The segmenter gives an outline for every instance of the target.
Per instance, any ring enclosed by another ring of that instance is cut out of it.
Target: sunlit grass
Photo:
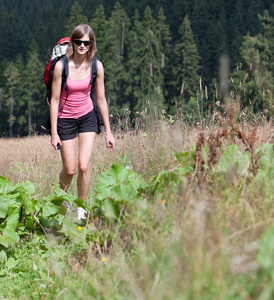
[[[97,228],[99,236],[103,241],[102,246],[92,244],[88,249],[68,243],[60,246],[53,232],[44,237],[49,241],[50,253],[40,248],[38,239],[17,245],[12,251],[18,252],[17,259],[25,259],[21,269],[23,276],[12,270],[6,276],[1,278],[0,286],[4,287],[4,281],[14,277],[8,288],[3,288],[0,292],[8,298],[35,299],[193,299],[252,299],[252,295],[258,296],[268,278],[264,277],[259,280],[257,274],[259,267],[256,256],[261,236],[273,222],[274,214],[271,192],[271,184],[263,191],[256,189],[256,185],[249,186],[249,174],[243,179],[232,175],[220,183],[212,177],[205,177],[204,183],[199,186],[195,180],[190,188],[191,178],[185,178],[176,194],[172,189],[167,189],[161,194],[146,196],[145,200],[137,202],[124,210],[122,222],[98,220]],[[187,152],[198,142],[201,131],[207,140],[211,134],[217,134],[218,130],[229,129],[230,126],[226,119],[193,126],[180,120],[171,123],[168,116],[164,115],[155,121],[151,127],[142,128],[137,133],[130,128],[116,129],[116,148],[114,152],[106,150],[104,134],[97,136],[91,167],[92,177],[88,203],[92,202],[101,173],[109,169],[113,163],[117,163],[138,173],[148,182],[163,169],[171,171],[179,167],[173,152]],[[0,139],[0,175],[8,178],[14,184],[28,180],[35,183],[37,199],[52,193],[53,185],[57,184],[61,165],[60,153],[51,148],[49,135],[12,139]],[[268,121],[257,125],[255,148],[267,142],[273,142],[273,124]],[[236,144],[245,154],[246,146],[237,136],[227,136],[217,154],[225,151],[230,144]],[[255,124],[242,120],[239,124],[239,128],[248,135],[254,128]],[[77,195],[75,178],[67,193]],[[78,226],[78,231],[82,231],[85,227]]]

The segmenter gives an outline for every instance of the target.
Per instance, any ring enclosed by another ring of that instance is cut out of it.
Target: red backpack
[[[62,58],[67,54],[70,39],[69,37],[65,37],[65,38],[60,39],[57,44],[53,49],[51,58],[48,64],[45,68],[45,70],[41,81],[43,81],[45,85],[47,90],[47,94],[46,95],[48,104],[50,105],[52,89],[52,83],[55,64]],[[63,63],[62,82],[62,87],[65,83],[67,74],[64,74],[65,70],[64,68],[64,64]]]

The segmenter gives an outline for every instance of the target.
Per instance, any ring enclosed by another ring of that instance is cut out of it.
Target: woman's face
[[[87,34],[82,37],[83,38],[78,39],[74,39],[73,41],[74,51],[80,55],[86,55],[89,50],[92,44],[92,42],[90,40],[88,35]]]

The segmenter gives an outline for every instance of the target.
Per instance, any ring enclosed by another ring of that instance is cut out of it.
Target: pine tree
[[[268,69],[274,74],[274,18],[273,16],[271,17],[268,11],[265,11],[263,15],[259,15],[259,19],[262,25],[262,38],[264,42],[266,45],[266,55],[265,59],[267,62]]]
[[[13,62],[10,62],[4,73],[5,76],[7,80],[7,86],[8,90],[6,94],[6,103],[9,108],[9,115],[8,119],[9,129],[9,136],[13,138],[13,127],[15,120],[14,112],[14,108],[16,96],[17,87],[20,79],[19,72],[19,71],[16,67]]]
[[[199,50],[201,66],[201,75],[206,83],[207,85],[214,77],[218,78],[219,64],[220,55],[228,52],[227,40],[226,33],[224,29],[226,22],[223,0],[196,0],[194,4],[193,15],[192,13],[191,19],[193,26],[193,32],[195,32],[195,37],[197,41],[197,47]]]
[[[240,45],[242,44],[243,40],[243,27],[242,2],[241,0],[234,0],[232,1],[225,1],[224,3],[227,22],[226,30],[226,34],[228,38],[228,51],[230,58],[231,63],[231,67],[234,68],[236,63],[238,63],[240,58]]]
[[[161,43],[160,50],[161,54],[162,52],[161,59],[161,67],[163,68],[165,67],[165,63],[168,63],[169,57],[170,56],[172,51],[171,46],[171,42],[172,38],[168,23],[167,25],[166,22],[166,17],[165,17],[163,8],[161,7],[158,14],[158,20],[156,24],[157,36]]]
[[[166,22],[166,17],[165,17],[163,8],[161,7],[158,14],[158,20],[156,26],[158,38],[161,44],[160,48],[161,58],[161,68],[163,75],[164,79],[163,88],[163,93],[166,99],[170,99],[168,92],[170,88],[170,81],[172,80],[171,75],[170,60],[172,52],[171,43],[172,38],[171,34],[168,23],[167,25]]]
[[[45,118],[44,111],[40,109],[44,103],[44,87],[39,84],[41,76],[41,70],[43,70],[43,65],[40,60],[38,56],[38,48],[36,42],[32,41],[29,52],[28,53],[26,66],[23,75],[24,79],[22,89],[22,98],[24,101],[24,114],[25,120],[27,120],[27,134],[31,134],[38,128],[37,125],[41,124]]]
[[[125,95],[129,97],[130,101],[130,110],[134,112],[137,107],[137,104],[139,96],[140,84],[140,77],[142,66],[140,59],[141,59],[140,54],[140,50],[143,44],[143,32],[142,25],[140,21],[140,15],[137,9],[133,17],[133,25],[131,30],[128,35],[128,54],[126,64],[129,74],[129,82],[127,87],[125,90]]]
[[[140,70],[140,87],[138,91],[138,102],[135,109],[141,110],[145,109],[146,104],[147,99],[152,107],[153,108],[163,109],[163,74],[161,71],[161,42],[157,36],[156,22],[152,15],[151,8],[147,7],[144,12],[144,16],[142,22],[142,45],[139,52]]]
[[[232,75],[233,84],[236,95],[244,108],[250,107],[253,112],[257,112],[262,110],[273,111],[274,95],[274,81],[270,60],[273,54],[269,50],[268,40],[264,39],[263,34],[258,34],[257,36],[253,37],[249,35],[245,36],[241,51],[242,55],[243,63],[238,66]]]
[[[125,105],[123,95],[124,88],[128,83],[128,74],[126,70],[124,61],[127,41],[127,35],[129,27],[129,19],[125,11],[118,2],[116,4],[108,22],[107,39],[107,43],[105,59],[104,65],[105,67],[106,96],[111,109],[115,111]]]
[[[107,51],[106,49],[107,41],[107,23],[103,5],[100,5],[97,9],[90,23],[95,35],[96,39],[97,50],[96,55],[102,62],[104,65],[105,59],[105,55]]]
[[[198,73],[199,69],[199,59],[200,59],[196,45],[194,41],[193,33],[191,29],[191,25],[188,16],[186,16],[179,30],[181,37],[175,46],[174,55],[176,59],[176,66],[177,64],[175,79],[176,77],[176,86],[177,96],[181,101],[183,96],[185,102],[187,102],[192,98],[190,97],[195,97],[197,90],[199,86],[199,77]]]
[[[70,36],[72,31],[77,25],[82,24],[86,24],[88,23],[88,19],[87,18],[82,12],[83,11],[82,8],[77,1],[76,1],[72,7],[71,9],[69,21],[68,19],[67,24],[65,27],[65,31],[67,36]]]

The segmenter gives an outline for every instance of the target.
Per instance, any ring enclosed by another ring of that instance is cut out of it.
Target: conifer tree
[[[242,1],[240,0],[237,0],[233,1],[228,1],[224,2],[227,22],[226,31],[226,32],[228,39],[228,52],[230,57],[231,65],[234,69],[235,64],[239,62],[240,56],[240,45],[242,44],[243,40],[243,29],[244,25],[242,11]]]
[[[152,15],[151,7],[147,7],[144,12],[144,16],[142,22],[142,45],[139,52],[140,71],[140,86],[138,92],[138,101],[135,109],[142,110],[145,108],[147,100],[153,108],[163,109],[163,74],[161,71],[161,42],[157,36],[156,22]]]
[[[20,78],[19,70],[16,67],[13,62],[10,62],[4,73],[5,76],[7,80],[7,87],[8,89],[6,95],[6,103],[9,109],[9,115],[8,119],[9,129],[9,136],[13,138],[13,126],[15,121],[14,110],[16,95],[17,88]]]
[[[128,74],[125,67],[125,56],[127,40],[127,36],[129,27],[129,19],[125,11],[118,2],[116,4],[108,22],[107,39],[107,43],[105,59],[105,64],[104,62],[105,69],[106,97],[111,109],[115,111],[117,109],[125,105],[123,96],[124,86],[128,84]]]
[[[37,129],[37,125],[41,124],[45,118],[44,111],[40,109],[44,102],[44,87],[39,84],[41,76],[41,70],[43,70],[43,65],[40,60],[38,56],[38,47],[35,41],[32,41],[29,52],[28,53],[26,66],[23,75],[24,79],[22,89],[22,95],[24,102],[24,122],[28,121],[27,122],[27,134],[31,134]]]
[[[274,96],[273,60],[274,56],[273,52],[274,48],[273,36],[274,28],[274,18],[269,16],[268,12],[266,10],[262,16],[259,16],[261,23],[262,32],[254,36],[246,35],[241,49],[242,61],[233,72],[232,77],[232,83],[234,92],[244,108],[249,108],[254,112],[263,111],[268,113],[268,115],[273,114]]]
[[[15,61],[15,65],[19,71],[20,75],[20,83],[17,88],[17,94],[15,110],[16,122],[14,125],[14,129],[17,135],[26,135],[27,131],[26,130],[27,126],[26,109],[26,102],[27,102],[25,94],[26,90],[25,86],[26,86],[24,75],[25,77],[25,65],[22,57],[19,53]],[[43,68],[40,73],[43,74]]]
[[[72,31],[77,25],[82,24],[86,24],[88,23],[88,19],[87,18],[82,12],[83,11],[82,8],[78,2],[76,1],[73,5],[71,9],[69,21],[68,19],[67,24],[65,27],[65,31],[67,36],[71,36],[70,35]]]
[[[97,9],[90,23],[95,35],[96,39],[97,50],[96,55],[102,62],[104,65],[105,59],[105,55],[107,51],[106,49],[107,39],[107,22],[105,14],[103,5],[100,5]]]
[[[158,38],[161,42],[160,46],[161,58],[161,67],[164,68],[166,63],[168,63],[170,54],[171,54],[172,49],[171,48],[171,42],[172,38],[168,23],[167,25],[166,22],[166,17],[165,17],[163,8],[161,7],[158,14],[158,20],[156,24],[157,34]]]
[[[172,79],[170,69],[170,59],[172,51],[171,45],[171,41],[172,39],[170,30],[168,24],[166,24],[166,17],[165,17],[163,8],[161,7],[158,14],[158,18],[157,23],[156,25],[158,38],[160,42],[160,48],[161,58],[160,56],[161,62],[161,70],[164,78],[163,89],[163,93],[166,99],[169,99],[168,89],[170,88],[170,83]]]
[[[175,72],[177,97],[178,100],[183,98],[184,102],[188,102],[191,98],[191,97],[195,97],[197,90],[199,86],[199,77],[198,73],[199,69],[199,59],[200,59],[196,45],[194,41],[193,33],[191,29],[191,25],[188,16],[186,16],[179,30],[181,37],[175,46],[174,54],[176,62],[177,67]]]
[[[130,108],[133,112],[137,107],[137,103],[140,96],[140,77],[142,65],[140,61],[141,57],[140,56],[140,50],[143,44],[143,32],[142,25],[140,21],[140,15],[137,9],[133,17],[133,25],[131,30],[128,35],[128,49],[127,64],[126,64],[129,74],[129,83],[125,91],[125,95],[129,97],[130,101]]]
[[[273,55],[269,50],[268,40],[265,40],[261,33],[254,37],[247,35],[244,39],[242,47],[242,55],[243,63],[239,65],[232,75],[233,84],[235,89],[235,92],[243,107],[246,108],[250,107],[253,112],[263,111],[261,110],[273,111],[274,95],[274,80],[271,69],[270,59]]]
[[[223,0],[196,0],[194,4],[193,12],[192,16],[191,21],[193,25],[193,32],[195,32],[195,37],[197,41],[197,48],[199,49],[199,53],[201,57],[200,61],[202,65],[201,74],[207,84],[215,77],[218,78],[219,64],[220,55],[227,53],[227,40],[226,33],[224,29],[226,22]]]
[[[264,11],[263,15],[259,15],[259,19],[262,25],[262,39],[266,45],[265,59],[267,62],[268,69],[274,74],[274,17],[270,15],[268,11]]]

